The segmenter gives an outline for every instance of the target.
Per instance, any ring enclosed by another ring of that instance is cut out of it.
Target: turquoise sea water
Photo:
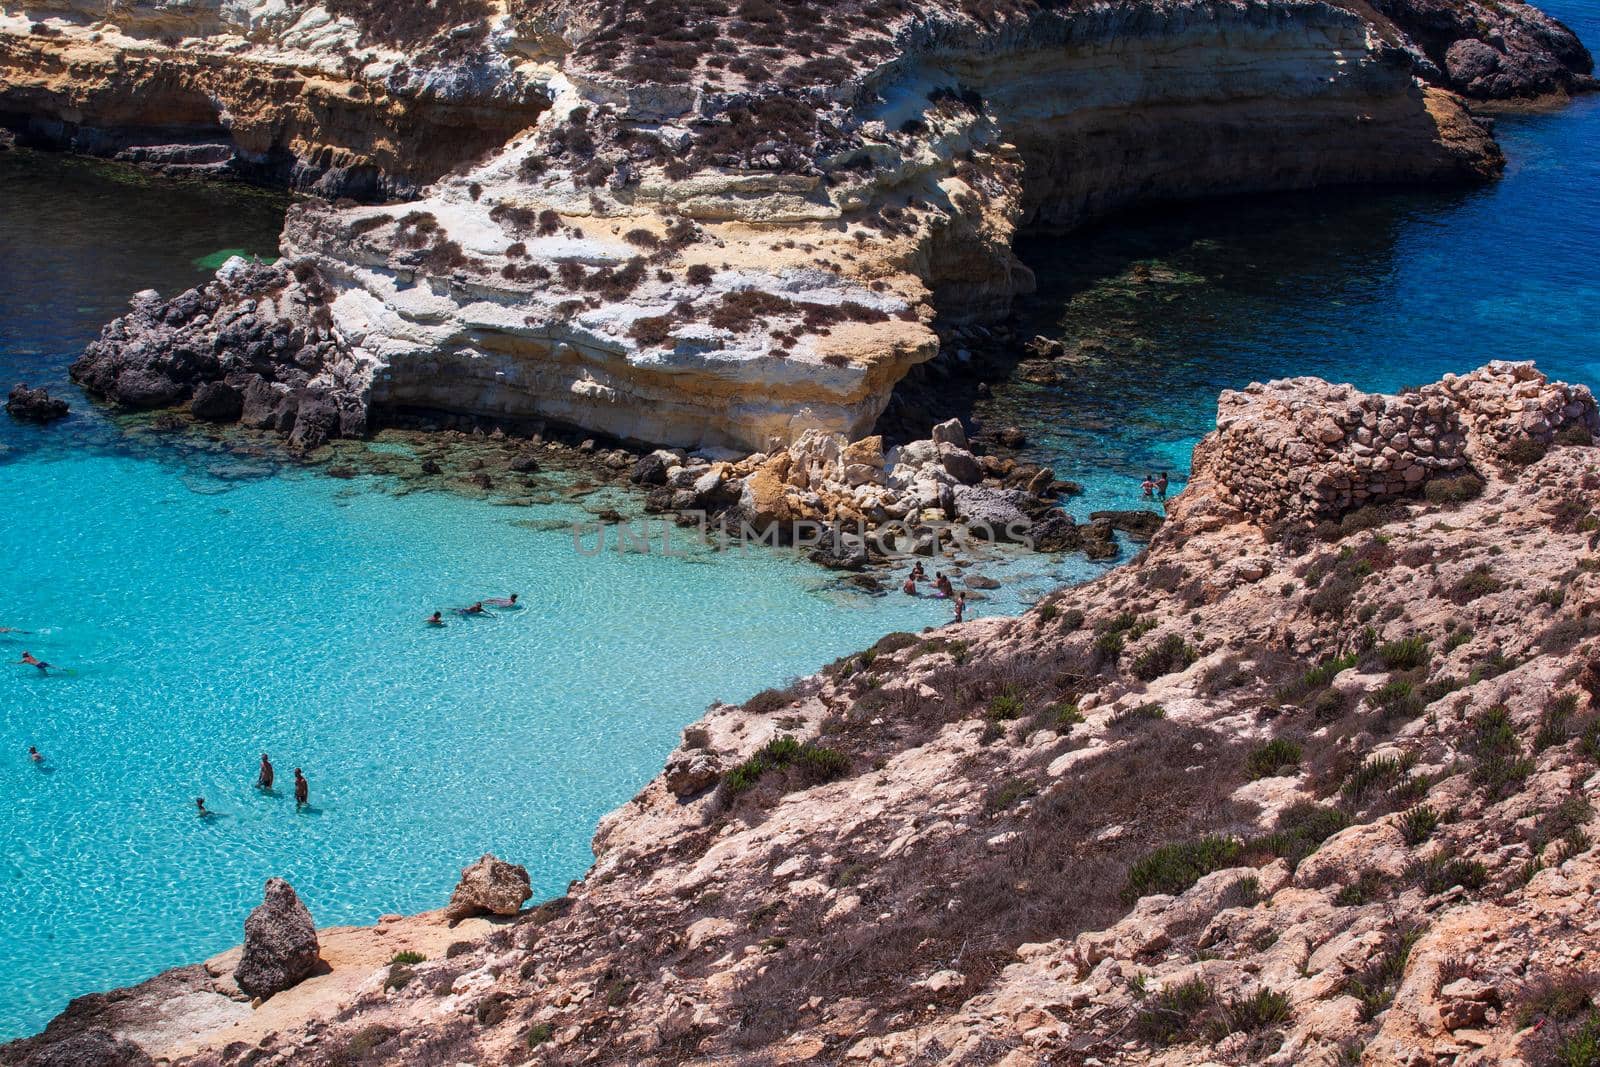
[[[594,823],[657,773],[683,727],[715,699],[739,700],[867,645],[887,631],[944,623],[945,602],[846,593],[829,574],[785,555],[579,556],[560,521],[589,515],[563,507],[511,508],[429,492],[396,497],[381,479],[339,480],[171,437],[129,440],[66,381],[66,366],[136,289],[152,286],[169,295],[208,276],[207,257],[226,248],[273,256],[282,202],[238,189],[164,184],[84,162],[12,152],[0,165],[0,383],[47,384],[75,405],[70,420],[39,430],[0,416],[0,625],[35,632],[0,636],[0,1038],[39,1028],[74,995],[126,983],[234,945],[268,875],[289,877],[320,924],[352,923],[442,905],[462,867],[487,850],[529,867],[540,899],[559,893],[588,867]],[[1082,561],[1033,558],[984,568],[1017,579],[977,612],[1011,612],[1044,589],[1095,571]],[[527,609],[430,631],[425,614],[516,590]],[[252,791],[260,751],[274,757],[280,797]],[[291,800],[293,767],[307,770],[313,808],[298,815]],[[25,649],[72,672],[46,676],[15,662]],[[203,823],[193,810],[199,795],[218,816]],[[41,769],[25,758],[30,744],[49,757]]]

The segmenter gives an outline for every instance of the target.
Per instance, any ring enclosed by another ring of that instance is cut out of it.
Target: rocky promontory
[[[322,937],[331,971],[242,1012],[203,967],[175,970],[139,987],[77,1003],[42,1036],[4,1048],[4,1062],[43,1063],[62,1045],[133,1042],[157,1061],[191,1064],[854,1063],[1446,1064],[1581,1063],[1600,1031],[1600,871],[1594,803],[1600,788],[1599,414],[1587,389],[1548,382],[1526,365],[1497,364],[1392,398],[1300,378],[1225,395],[1187,487],[1145,554],[1095,582],[1053,593],[1026,614],[890,636],[804,680],[710,712],[687,730],[662,775],[599,826],[593,869],[565,895],[469,933],[440,953],[440,914]],[[1315,448],[1307,479],[1259,479],[1276,454]],[[1399,412],[1460,435],[1439,465]],[[1361,499],[1308,493],[1330,469],[1382,490]],[[1427,472],[1402,492],[1386,488],[1397,456]],[[385,966],[403,928],[429,959]],[[1367,411],[1390,418],[1376,450],[1359,434]],[[1341,438],[1302,412],[1350,412]]]
[[[1361,183],[1479,182],[1499,172],[1500,152],[1465,100],[1548,97],[1589,86],[1589,55],[1565,27],[1525,4],[1406,0],[1376,7],[1305,0],[1122,0],[1110,4],[757,1],[625,5],[567,0],[493,7],[462,0],[425,5],[408,15],[361,3],[98,7],[74,2],[7,9],[0,25],[0,117],[28,137],[166,167],[217,166],[325,193],[289,210],[281,266],[308,297],[277,309],[286,328],[317,337],[315,365],[302,366],[303,344],[272,351],[281,368],[259,377],[285,385],[309,372],[340,434],[420,411],[559,421],[622,439],[676,447],[767,451],[811,431],[867,436],[900,379],[940,348],[933,326],[993,319],[1034,282],[1010,246],[1022,227],[1069,227],[1139,202]],[[82,377],[95,390],[131,406],[182,403],[260,342],[249,329],[222,332],[260,305],[258,293],[223,284],[133,311],[94,346]],[[203,359],[172,369],[151,353],[176,321]],[[201,405],[215,419],[247,410],[242,397],[210,392]],[[103,387],[134,365],[141,388]]]

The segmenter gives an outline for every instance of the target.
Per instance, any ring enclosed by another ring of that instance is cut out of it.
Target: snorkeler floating
[[[482,602],[494,607],[507,608],[518,607],[518,593],[511,593],[509,597],[495,598]]]
[[[23,651],[19,664],[34,666],[42,673],[46,673],[51,669],[56,669],[53,664],[40,660],[28,651]]]

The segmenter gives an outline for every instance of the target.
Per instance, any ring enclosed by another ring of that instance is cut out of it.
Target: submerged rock
[[[70,409],[66,401],[51,397],[45,388],[31,389],[25,384],[17,384],[12,388],[5,406],[7,413],[16,419],[24,421],[46,422],[65,417]]]
[[[474,915],[487,914],[507,916],[516,914],[532,894],[529,876],[524,867],[507,863],[491,854],[486,854],[464,870],[445,911],[452,923]]]
[[[312,918],[289,883],[281,878],[270,878],[266,884],[264,902],[251,912],[245,923],[245,936],[240,961],[234,975],[239,987],[250,995],[265,998],[291,987],[310,975],[317,968],[319,944]]]

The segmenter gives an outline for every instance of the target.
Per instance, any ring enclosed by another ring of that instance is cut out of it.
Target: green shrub
[[[1383,896],[1389,885],[1389,880],[1382,872],[1369,868],[1362,870],[1355,883],[1341,887],[1334,899],[1335,905],[1341,907],[1360,906]]]
[[[1489,564],[1478,564],[1461,577],[1448,591],[1449,600],[1459,605],[1463,605],[1484,596],[1500,591],[1504,586],[1493,574]]]
[[[1059,610],[1055,604],[1053,602],[1040,605],[1037,611],[1037,618],[1040,625],[1046,624],[1057,618]]]
[[[1378,650],[1378,658],[1385,668],[1391,671],[1416,669],[1425,665],[1429,658],[1429,643],[1419,635],[1383,644]]]
[[[1073,727],[1084,722],[1085,718],[1076,704],[1067,702],[1054,707],[1052,715],[1052,726],[1059,732],[1067,732]]]
[[[1263,987],[1251,996],[1230,999],[1213,1018],[1207,1028],[1206,1036],[1214,1043],[1234,1033],[1252,1033],[1287,1022],[1291,1016],[1290,1004],[1287,995]]]
[[[1371,793],[1393,787],[1403,780],[1415,762],[1415,757],[1408,753],[1403,756],[1386,755],[1369,757],[1352,771],[1343,786],[1342,793],[1346,800],[1352,804],[1359,803]]]
[[[1108,721],[1109,727],[1117,729],[1129,729],[1164,719],[1166,714],[1163,706],[1156,703],[1148,703],[1131,708],[1122,709],[1114,713]]]
[[[1280,688],[1277,692],[1277,699],[1287,702],[1295,701],[1307,694],[1329,685],[1338,674],[1355,666],[1358,660],[1355,654],[1329,659],[1305,672],[1300,678]]]
[[[1450,477],[1439,477],[1429,480],[1423,487],[1424,496],[1429,502],[1437,504],[1453,504],[1466,502],[1477,498],[1486,486],[1483,479],[1471,473]]]
[[[756,715],[768,715],[776,713],[794,702],[796,696],[792,690],[781,690],[769,688],[758,693],[745,702],[744,707],[747,712]]]
[[[1282,738],[1277,738],[1263,744],[1252,750],[1247,759],[1247,771],[1253,780],[1277,775],[1281,769],[1296,768],[1302,757],[1301,747],[1293,741]]]
[[[1209,835],[1190,841],[1173,843],[1157,848],[1135,863],[1129,870],[1124,896],[1130,903],[1144,896],[1157,893],[1176,895],[1185,891],[1204,875],[1228,866],[1240,856],[1243,845],[1234,838],[1215,835]]]
[[[1470,890],[1481,889],[1488,881],[1488,869],[1480,862],[1463,858],[1450,851],[1443,849],[1411,867],[1411,875],[1414,881],[1422,887],[1429,896],[1444,892],[1458,885]]]
[[[1425,705],[1421,696],[1416,692],[1413,683],[1406,680],[1400,679],[1388,682],[1375,694],[1373,699],[1386,723],[1415,718],[1423,712]]]
[[[1016,686],[1008,685],[990,701],[987,710],[987,717],[992,721],[1010,721],[1020,718],[1026,709],[1019,690]]]
[[[1468,747],[1479,761],[1473,772],[1473,780],[1484,787],[1492,799],[1507,795],[1522,783],[1534,769],[1533,761],[1522,754],[1522,747],[1505,705],[1497,705],[1481,712],[1474,721],[1473,733]]]
[[[1068,632],[1080,629],[1085,621],[1085,615],[1082,610],[1074,608],[1068,610],[1061,615],[1061,629]]]
[[[1524,434],[1516,438],[1507,444],[1503,451],[1503,458],[1510,464],[1517,466],[1526,466],[1539,461],[1546,455],[1548,445]]]
[[[1199,658],[1199,652],[1178,633],[1170,633],[1154,646],[1142,652],[1134,658],[1131,669],[1135,677],[1147,681],[1185,669]]]
[[[1136,1034],[1147,1041],[1164,1046],[1176,1043],[1191,1033],[1197,1020],[1215,1004],[1214,990],[1203,980],[1197,977],[1187,982],[1165,988],[1155,995],[1135,1017],[1133,1027]]]
[[[1399,828],[1405,841],[1412,846],[1420,845],[1430,837],[1439,824],[1440,816],[1435,810],[1426,805],[1420,805],[1405,812],[1399,821]]]
[[[1571,720],[1577,706],[1576,694],[1568,693],[1557,698],[1548,705],[1542,714],[1540,726],[1533,743],[1533,747],[1536,752],[1541,752],[1548,748],[1566,743],[1571,736]]]
[[[1346,981],[1344,991],[1356,997],[1360,1004],[1360,1014],[1364,1020],[1371,1021],[1390,1005],[1401,982],[1410,952],[1421,935],[1421,927],[1402,931],[1392,938],[1383,951],[1363,968]]]
[[[1029,779],[1014,777],[1002,782],[989,793],[985,803],[986,808],[991,811],[998,811],[1008,809],[1023,800],[1036,796],[1039,792],[1038,784]]]
[[[849,759],[837,750],[799,741],[789,734],[775,738],[755,754],[726,773],[721,784],[725,799],[731,799],[752,788],[770,771],[788,768],[796,772],[791,782],[793,789],[818,784],[842,777],[849,769]]]
[[[407,987],[416,977],[415,971],[411,967],[400,964],[390,966],[383,988],[392,991],[400,991]]]
[[[1284,859],[1293,868],[1315,851],[1326,839],[1349,825],[1349,817],[1338,809],[1317,804],[1311,801],[1297,801],[1279,814],[1274,831],[1249,841],[1250,851],[1263,851]]]
[[[1562,1067],[1600,1067],[1600,1011],[1592,1012],[1582,1024],[1561,1038],[1556,1051],[1556,1062]]]
[[[410,950],[407,950],[396,953],[390,960],[390,965],[409,965],[423,962],[428,958],[424,954]]]
[[[530,1048],[537,1047],[553,1039],[554,1033],[552,1025],[547,1023],[539,1023],[531,1027],[526,1035],[525,1042]]]

